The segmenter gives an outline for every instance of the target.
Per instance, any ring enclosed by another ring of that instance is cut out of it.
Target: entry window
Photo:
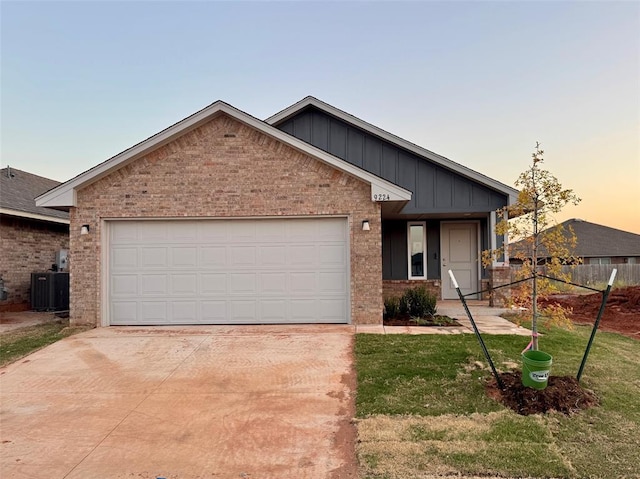
[[[410,222],[408,225],[408,249],[409,279],[426,279],[426,222]]]

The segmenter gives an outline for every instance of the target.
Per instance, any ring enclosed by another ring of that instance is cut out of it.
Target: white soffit
[[[170,142],[214,118],[217,115],[223,113],[276,139],[298,150],[371,185],[371,201],[409,201],[412,196],[411,192],[390,182],[357,167],[341,159],[327,153],[221,101],[216,102],[145,140],[36,198],[36,206],[50,207],[55,208],[76,206],[76,191],[94,182],[133,161]]]
[[[322,101],[312,96],[308,96],[265,120],[269,124],[274,126],[290,118],[308,106],[312,106],[338,118],[367,132],[379,137],[428,160],[504,194],[508,195],[510,204],[516,203],[519,191],[449,159],[401,138]]]

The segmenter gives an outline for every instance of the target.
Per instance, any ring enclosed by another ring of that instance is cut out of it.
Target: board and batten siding
[[[467,213],[490,212],[502,207],[508,202],[506,196],[463,176],[412,153],[376,136],[366,132],[315,108],[310,107],[278,125],[278,128],[329,153],[413,192],[412,200],[402,210],[402,214],[455,213]]]

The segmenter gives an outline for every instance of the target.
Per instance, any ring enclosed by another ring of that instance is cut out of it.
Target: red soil
[[[607,300],[604,312],[598,330],[616,332],[632,338],[640,340],[640,286],[632,286],[612,290]],[[552,295],[539,302],[543,306],[549,304],[558,304],[563,307],[572,309],[570,316],[571,320],[577,324],[594,324],[602,302],[602,294],[597,292],[592,294],[560,295]]]

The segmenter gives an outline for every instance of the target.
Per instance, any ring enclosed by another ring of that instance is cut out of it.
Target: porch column
[[[490,293],[490,306],[495,307],[507,307],[510,300],[510,287],[502,288],[495,290],[494,288],[509,284],[511,280],[511,274],[509,265],[503,266],[493,266],[489,268],[490,282],[490,287],[492,290]]]

